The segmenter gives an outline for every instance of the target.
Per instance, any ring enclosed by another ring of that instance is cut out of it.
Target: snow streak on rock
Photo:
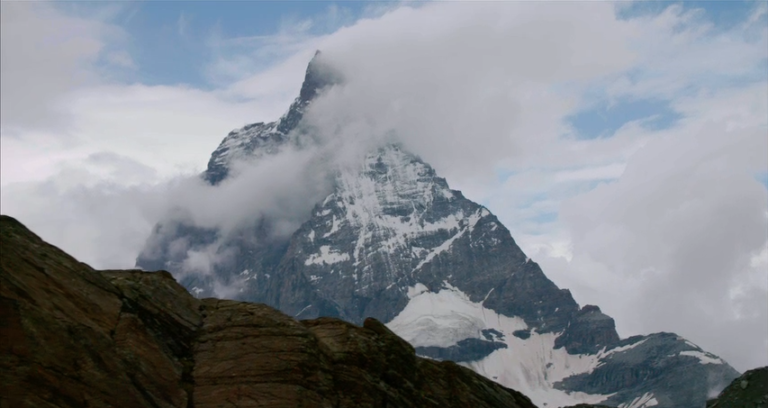
[[[628,403],[622,404],[617,408],[646,408],[656,406],[658,405],[658,401],[654,397],[653,393],[646,393],[642,396],[636,398]]]

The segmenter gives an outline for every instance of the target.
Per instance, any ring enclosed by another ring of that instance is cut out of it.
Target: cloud
[[[637,97],[660,96],[671,98],[682,92],[703,87],[719,87],[737,82],[759,80],[765,77],[766,55],[764,51],[768,46],[768,27],[761,12],[762,5],[755,3],[755,11],[747,21],[729,30],[721,30],[705,19],[702,10],[684,8],[680,5],[670,5],[659,16],[651,15],[639,18],[636,23],[648,26],[644,38],[633,46],[642,56],[636,69],[617,78],[611,78],[606,91],[610,97],[631,96]]]
[[[129,53],[124,50],[119,51],[115,51],[107,54],[106,59],[112,66],[130,69],[136,69],[137,67],[135,63]]]
[[[207,158],[220,142],[222,136],[235,127],[256,121],[270,119],[269,114],[279,111],[266,101],[234,101],[220,94],[182,87],[106,84],[71,91],[58,97],[67,106],[59,111],[66,114],[68,124],[59,126],[56,130],[25,130],[22,136],[2,135],[2,185],[19,181],[42,180],[56,173],[59,163],[82,160],[94,153],[109,152],[129,157],[156,170],[158,178],[167,178],[179,173],[199,172],[204,168]],[[158,180],[144,180],[150,184]],[[259,106],[269,106],[262,110]]]
[[[4,3],[2,7],[2,145],[2,184],[45,179],[56,174],[65,163],[85,160],[89,155],[105,152],[120,154],[155,169],[159,178],[169,178],[179,173],[198,172],[204,168],[208,156],[228,131],[235,127],[261,120],[271,120],[283,112],[292,98],[278,86],[252,85],[253,94],[246,97],[223,90],[206,91],[186,86],[151,86],[138,83],[129,84],[118,81],[115,75],[119,69],[138,69],[130,54],[120,47],[126,42],[126,32],[110,22],[119,12],[108,7],[89,12],[69,10],[41,3]],[[299,73],[293,81],[301,82]],[[144,180],[151,184],[159,180]]]
[[[47,241],[62,248],[80,260],[98,268],[129,268],[133,266],[136,253],[141,250],[156,220],[162,216],[165,206],[163,185],[148,185],[124,186],[121,180],[116,183],[103,180],[97,174],[80,167],[69,167],[42,182],[17,183],[3,186],[0,201],[4,214],[14,216]]]
[[[568,171],[561,171],[555,174],[555,180],[559,182],[578,181],[603,180],[609,180],[619,178],[623,173],[625,169],[625,164],[618,163],[602,166],[594,167]]]
[[[260,104],[249,101],[234,101],[218,93],[180,86],[158,86],[109,84],[80,90],[72,94],[67,100],[73,123],[73,129],[82,143],[100,150],[110,150],[128,155],[169,175],[179,171],[201,170],[207,160],[207,156],[215,149],[222,137],[234,127],[260,120],[269,119],[261,112]]]
[[[572,110],[573,95],[558,94],[552,83],[587,81],[628,68],[635,57],[622,43],[637,34],[635,27],[614,19],[612,5],[603,3],[580,5],[535,5],[526,3],[472,4],[428,4],[418,9],[404,7],[375,20],[364,20],[323,40],[319,46],[327,57],[345,76],[345,85],[330,92],[313,108],[318,128],[329,128],[336,138],[339,123],[351,123],[366,135],[385,135],[393,129],[410,149],[419,153],[450,179],[465,178],[467,173],[490,172],[500,160],[524,155],[532,138],[545,143],[566,131],[561,122],[552,119]],[[595,54],[595,42],[601,43],[602,52]]]
[[[92,83],[96,75],[92,64],[97,61],[107,42],[118,42],[124,34],[120,28],[102,21],[63,13],[46,3],[2,2],[1,7],[1,58],[2,86],[1,101],[2,129],[4,136],[21,128],[51,129],[63,124],[68,117],[63,111],[61,96],[77,87]],[[124,55],[117,52],[116,56]]]
[[[272,221],[274,234],[286,236],[294,232],[309,215],[312,207],[327,195],[331,188],[331,178],[333,169],[325,164],[317,150],[301,150],[285,149],[281,154],[262,158],[254,163],[243,162],[234,164],[234,175],[218,185],[212,186],[198,178],[192,178],[173,192],[171,207],[183,208],[186,215],[195,226],[219,229],[222,236],[226,236],[236,232],[248,225],[254,226],[262,216]]]
[[[718,93],[704,99],[698,97],[679,103],[688,113],[685,127],[664,132],[631,157],[623,174],[613,183],[605,184],[563,202],[560,213],[570,237],[573,257],[566,269],[563,264],[548,270],[557,279],[563,274],[582,276],[588,286],[600,288],[601,292],[583,293],[582,299],[600,304],[606,312],[621,316],[616,323],[623,335],[659,331],[674,331],[723,356],[740,369],[767,364],[768,314],[765,303],[768,298],[768,271],[761,262],[768,245],[768,192],[754,177],[755,172],[768,168],[768,141],[765,136],[768,125],[768,94],[763,83],[734,91]],[[609,301],[599,293],[617,291],[619,296]],[[719,114],[711,115],[719,107],[723,107]],[[607,273],[612,279],[604,281]]]

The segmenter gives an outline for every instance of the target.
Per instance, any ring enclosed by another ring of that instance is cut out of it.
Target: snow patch
[[[423,293],[428,291],[428,289],[424,284],[418,283],[414,286],[408,288],[407,295],[409,299],[411,299]]]
[[[658,405],[658,401],[657,401],[652,393],[645,393],[643,396],[635,398],[632,402],[620,404],[618,408],[643,408],[650,407]]]
[[[484,217],[483,213],[487,213],[487,210],[483,209],[482,209],[477,212],[469,216],[467,228],[471,235],[471,233],[476,225],[482,217]]]
[[[679,340],[684,340],[686,344],[692,347],[697,350],[701,350],[701,348],[695,344],[688,340],[683,339],[682,337],[678,337]]]
[[[642,344],[648,340],[644,339],[635,343],[624,346],[614,348],[607,351],[602,350],[598,353],[598,357],[602,359],[612,354],[623,352],[634,348]]]
[[[334,216],[333,215],[332,223],[332,227],[330,231],[326,233],[323,237],[326,238],[339,231],[340,227],[340,221]]]
[[[485,302],[493,291],[494,291],[495,288],[491,288],[484,298],[482,302],[480,303],[482,304],[486,303]]]
[[[361,163],[340,168],[336,178],[336,188],[334,193],[326,197],[320,207],[314,210],[316,215],[324,216],[328,226],[316,232],[322,236],[338,235],[340,230],[351,232],[353,249],[346,250],[351,258],[353,271],[350,275],[360,282],[362,286],[355,289],[365,293],[374,279],[383,284],[401,286],[398,281],[404,271],[394,270],[402,265],[389,259],[394,256],[410,258],[407,268],[415,272],[451,248],[457,239],[472,233],[482,218],[492,215],[487,209],[479,206],[472,208],[454,208],[452,213],[435,214],[430,208],[434,207],[435,200],[456,199],[459,195],[448,188],[441,179],[437,178],[433,169],[417,157],[404,151],[396,145],[389,145],[368,154]],[[384,259],[383,267],[374,271],[368,268],[370,258]],[[502,242],[489,235],[485,241],[495,245]],[[373,273],[382,276],[374,278]],[[439,239],[423,239],[434,237]]]
[[[389,146],[367,156],[361,168],[350,168],[342,170],[337,179],[339,187],[334,197],[345,204],[345,217],[341,220],[358,231],[358,237],[353,254],[356,266],[369,254],[384,249],[389,253],[398,248],[409,250],[409,243],[413,238],[441,230],[458,231],[461,223],[465,218],[465,214],[461,211],[432,222],[425,221],[422,217],[423,211],[416,208],[425,208],[431,205],[434,199],[435,181],[430,167],[394,146]],[[385,209],[402,207],[405,203],[409,203],[413,210],[409,216],[388,215]],[[381,178],[379,172],[382,165],[387,169],[385,178]],[[436,190],[445,195],[446,188]],[[374,247],[369,246],[372,241],[379,243]]]
[[[504,316],[484,307],[479,303],[472,302],[466,294],[444,282],[447,287],[436,293],[428,291],[425,285],[420,283],[408,288],[408,292],[410,300],[406,306],[387,326],[397,334],[415,347],[449,347],[466,338],[482,338],[481,329],[494,329],[512,336],[513,331],[526,329],[527,325],[521,318]]]
[[[461,364],[505,386],[518,390],[529,397],[539,406],[557,407],[585,403],[599,403],[611,395],[592,395],[578,392],[570,393],[555,389],[553,384],[573,375],[592,372],[600,363],[598,355],[569,355],[565,348],[554,350],[554,343],[560,333],[538,333],[534,330],[526,340],[516,337],[513,332],[529,328],[522,318],[505,316],[483,306],[482,302],[474,302],[463,292],[445,280],[442,288],[438,293],[428,291],[425,285],[420,283],[408,288],[409,302],[400,314],[387,324],[390,329],[415,347],[450,347],[467,338],[485,339],[481,330],[493,329],[501,333],[495,340],[504,342],[508,347],[496,350],[481,360]]]
[[[320,247],[320,254],[311,254],[304,263],[307,266],[314,264],[321,265],[327,265],[345,261],[349,260],[350,256],[346,253],[332,252],[330,246],[326,245]]]
[[[505,333],[506,348],[498,349],[481,360],[462,364],[476,372],[505,386],[521,392],[530,398],[538,406],[559,407],[587,403],[600,403],[612,395],[597,395],[578,392],[568,392],[553,388],[554,384],[573,375],[592,372],[600,364],[596,355],[570,355],[564,348],[554,349],[555,340],[560,333],[548,333],[542,334],[532,331],[529,338],[523,339]]]
[[[469,231],[470,235],[477,223],[482,217],[483,212],[488,212],[484,209],[482,209],[468,217],[465,227],[440,245],[434,248],[425,258],[420,261],[414,269],[413,272],[417,271],[424,265],[429,262],[441,253],[449,250],[454,241],[461,237],[465,232]],[[461,225],[460,221],[457,225]]]
[[[431,251],[424,259],[420,261],[414,269],[413,272],[418,271],[424,264],[428,263],[438,255],[443,252],[447,251],[456,239],[460,238],[466,230],[461,230],[456,234]]]
[[[311,304],[305,307],[300,311],[294,315],[294,317],[298,317],[300,315],[310,307],[311,307]]]
[[[700,364],[723,364],[723,360],[712,355],[708,353],[703,352],[694,350],[686,350],[688,351],[683,351],[678,354],[681,356],[687,356],[694,357],[699,359]]]

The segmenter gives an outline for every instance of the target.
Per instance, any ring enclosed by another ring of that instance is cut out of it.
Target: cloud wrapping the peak
[[[459,178],[475,172],[489,173],[500,160],[524,155],[529,145],[536,140],[556,138],[567,131],[555,118],[572,108],[573,95],[557,93],[551,84],[573,82],[584,83],[604,75],[614,74],[630,66],[635,56],[624,44],[639,33],[634,25],[613,18],[613,6],[606,3],[545,5],[526,3],[453,3],[401,8],[375,20],[363,20],[354,26],[342,29],[320,42],[323,57],[343,73],[346,82],[318,100],[310,115],[312,122],[336,136],[342,126],[357,129],[351,139],[395,133],[407,147],[421,155],[449,178]],[[600,53],[593,45],[601,42]]]
[[[297,150],[287,148],[279,154],[262,158],[254,162],[236,162],[232,164],[234,175],[216,186],[212,186],[199,178],[191,178],[172,188],[170,207],[183,209],[184,215],[194,225],[204,228],[219,229],[222,236],[227,236],[240,230],[252,227],[263,217],[271,220],[274,235],[286,237],[293,233],[309,215],[311,208],[326,196],[331,189],[331,174],[328,167],[321,163],[315,150]]]

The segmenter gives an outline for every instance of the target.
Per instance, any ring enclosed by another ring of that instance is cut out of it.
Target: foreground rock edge
[[[734,380],[714,399],[707,401],[706,408],[739,408],[743,407],[758,408],[768,408],[768,366],[749,370]]]
[[[168,272],[116,271],[97,271],[44,241],[10,216],[0,216],[0,327],[3,351],[0,362],[0,407],[212,407],[217,406],[246,407],[534,407],[528,398],[451,362],[439,362],[417,357],[411,346],[375,319],[367,319],[361,327],[333,318],[298,321],[266,305],[215,299],[194,299]]]

